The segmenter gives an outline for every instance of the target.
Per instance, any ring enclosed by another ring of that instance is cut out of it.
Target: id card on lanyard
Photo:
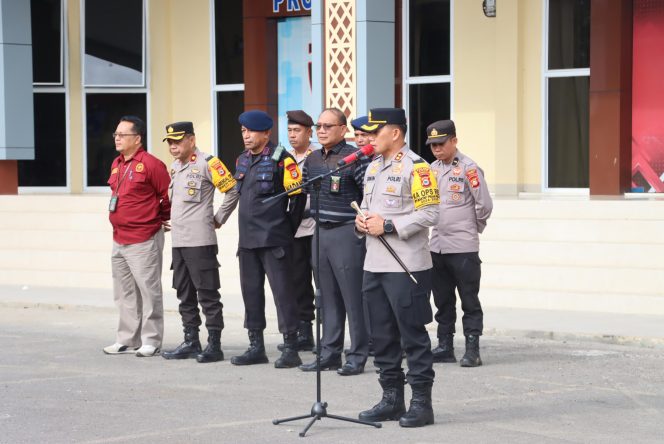
[[[119,191],[121,184],[129,171],[130,171],[133,160],[132,159],[127,166],[122,176],[119,180],[115,190],[112,194],[111,198],[110,198],[108,210],[112,213],[116,211],[119,197]]]

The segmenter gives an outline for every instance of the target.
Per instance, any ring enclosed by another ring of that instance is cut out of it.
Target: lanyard
[[[126,176],[128,171],[130,170],[133,160],[131,160],[127,166],[121,178],[120,178],[116,187],[115,194],[117,197],[119,194],[120,185]]]

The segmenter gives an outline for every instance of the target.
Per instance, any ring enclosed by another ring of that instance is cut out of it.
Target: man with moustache
[[[107,354],[135,354],[139,357],[150,357],[159,353],[163,337],[163,297],[161,281],[164,239],[163,225],[170,219],[171,206],[168,194],[169,176],[165,164],[145,150],[146,126],[142,119],[135,116],[123,116],[113,135],[118,156],[113,162],[108,183],[112,193],[109,204],[109,219],[113,227],[112,270],[114,299],[120,313],[115,343],[102,349]]]
[[[195,358],[200,363],[220,361],[224,359],[220,341],[223,327],[223,306],[219,295],[220,282],[217,257],[218,249],[215,226],[221,226],[214,218],[213,209],[214,189],[218,189],[222,193],[233,193],[236,182],[224,164],[216,157],[200,151],[197,147],[193,123],[186,121],[173,123],[166,126],[166,135],[163,140],[168,142],[169,150],[175,159],[171,167],[171,183],[170,187],[172,207],[171,222],[173,285],[177,292],[185,339],[176,349],[162,352],[164,359],[180,359]],[[201,320],[198,307],[199,303],[206,318],[205,325],[208,332],[208,342],[205,350],[201,350],[199,331]]]
[[[276,305],[279,330],[283,335],[284,345],[281,357],[275,361],[275,368],[289,368],[298,366],[302,363],[297,350],[297,331],[298,327],[297,302],[292,292],[293,283],[290,257],[292,253],[294,235],[301,221],[307,196],[298,189],[291,194],[264,203],[265,199],[297,187],[303,178],[295,160],[283,147],[274,145],[270,140],[273,119],[266,113],[258,110],[250,110],[241,114],[239,118],[245,150],[237,159],[235,174],[237,197],[222,205],[217,220],[223,225],[239,201],[239,242],[238,255],[240,270],[241,289],[245,307],[245,327],[248,331],[250,345],[244,354],[232,358],[231,363],[235,365],[247,365],[267,363],[263,332],[266,326],[264,283],[267,274]]]
[[[360,148],[370,144],[372,145],[375,138],[375,132],[379,125],[373,124],[369,124],[368,120],[368,116],[361,116],[351,121],[351,125],[354,130],[354,135],[356,146]]]
[[[321,341],[320,366],[322,370],[337,370],[338,375],[349,376],[362,374],[368,355],[369,339],[362,301],[362,268],[365,252],[364,240],[353,235],[355,214],[349,203],[361,200],[364,174],[369,159],[362,159],[351,166],[323,179],[320,192],[319,241],[314,238],[313,264],[320,260],[320,267],[318,271],[321,299],[323,335]],[[313,152],[306,159],[303,170],[304,180],[326,173],[337,168],[337,162],[358,149],[346,143],[347,121],[343,112],[335,108],[328,108],[321,113],[315,126],[321,149]],[[346,355],[346,362],[342,367],[341,360],[343,351],[346,316],[349,323],[350,347]],[[315,371],[318,365],[314,362],[300,366],[302,371]],[[312,203],[312,213],[316,213],[316,205]],[[316,251],[316,244],[320,244],[320,252]]]

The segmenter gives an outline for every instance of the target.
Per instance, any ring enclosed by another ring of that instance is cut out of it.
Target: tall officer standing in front
[[[456,289],[459,293],[464,314],[462,320],[465,339],[466,351],[460,362],[461,367],[475,367],[482,364],[479,349],[479,339],[483,330],[483,313],[479,297],[481,270],[481,261],[479,257],[479,234],[483,231],[491,214],[493,205],[482,169],[471,159],[458,150],[455,124],[450,120],[441,120],[433,123],[427,127],[427,142],[437,160],[431,166],[436,172],[441,193],[440,218],[432,231],[430,246],[434,269],[433,278],[433,295],[437,310],[435,318],[438,323],[437,333],[440,345],[433,350],[434,362],[456,362],[453,343],[456,319]]]
[[[236,199],[225,199],[217,215],[217,221],[224,224],[239,201],[239,243],[238,254],[240,271],[241,289],[245,307],[245,327],[248,331],[250,346],[244,354],[232,358],[231,363],[235,365],[249,365],[269,362],[265,350],[263,332],[266,326],[264,282],[267,275],[276,305],[279,330],[283,335],[284,345],[281,357],[275,361],[275,368],[292,368],[302,363],[297,350],[297,331],[298,325],[297,302],[292,291],[292,275],[290,267],[294,235],[301,221],[307,196],[299,190],[290,195],[264,203],[265,199],[300,185],[302,179],[300,171],[295,160],[283,147],[274,145],[270,140],[273,121],[267,113],[255,109],[242,113],[239,117],[245,150],[236,160]]]
[[[177,359],[196,358],[200,363],[224,360],[220,342],[223,323],[223,306],[219,295],[220,282],[217,257],[218,249],[213,210],[214,188],[223,193],[232,192],[236,182],[226,167],[217,157],[201,152],[197,146],[192,122],[175,122],[166,127],[167,133],[163,141],[168,141],[169,149],[175,160],[171,166],[171,222],[173,285],[177,292],[184,333],[184,342],[173,350],[163,352],[162,356],[167,359]],[[202,352],[199,337],[201,321],[198,306],[199,302],[206,319],[205,325],[208,331],[208,345]]]
[[[435,177],[428,163],[409,149],[405,141],[407,127],[404,109],[377,108],[370,111],[369,123],[380,124],[375,140],[377,156],[368,167],[365,180],[364,197],[361,207],[366,217],[357,216],[355,221],[358,234],[366,237],[367,252],[364,264],[363,290],[376,357],[375,364],[380,370],[379,382],[383,390],[382,400],[372,408],[359,414],[360,420],[373,421],[399,420],[400,427],[421,427],[434,422],[431,396],[434,374],[430,341],[425,325],[432,321],[432,312],[429,300],[431,285],[431,257],[428,251],[428,227],[435,225],[439,211],[439,192]],[[403,346],[408,364],[407,380],[413,390],[409,411],[405,413],[404,390],[404,374],[401,368]],[[377,237],[382,235],[419,282],[414,283]]]
[[[313,261],[315,266],[318,254],[320,262],[318,273],[320,281],[323,333],[321,340],[321,369],[338,371],[343,376],[357,375],[363,372],[368,353],[369,336],[365,321],[361,292],[365,246],[364,240],[353,235],[354,210],[350,207],[350,203],[361,199],[367,160],[361,160],[351,166],[323,179],[320,192],[319,236],[320,254],[316,249],[317,242],[314,235]],[[343,111],[330,107],[320,114],[316,127],[318,140],[322,147],[307,157],[303,170],[304,179],[327,173],[337,168],[337,162],[346,156],[355,152],[357,148],[346,143],[347,121]],[[351,343],[346,356],[346,363],[341,366],[345,332],[345,320],[347,316]],[[299,367],[304,371],[315,371],[318,365],[316,361]],[[316,212],[316,205],[312,201],[312,214]]]

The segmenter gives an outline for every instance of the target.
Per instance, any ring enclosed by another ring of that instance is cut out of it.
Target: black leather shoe
[[[342,365],[340,356],[336,358],[327,358],[321,359],[320,364],[320,368],[322,371],[327,370],[335,370],[339,369]],[[312,372],[317,370],[317,364],[315,360],[312,363],[299,365],[299,369],[306,372]]]
[[[342,376],[349,376],[358,375],[364,372],[364,364],[359,364],[350,362],[346,362],[343,366],[337,370],[337,373]]]

